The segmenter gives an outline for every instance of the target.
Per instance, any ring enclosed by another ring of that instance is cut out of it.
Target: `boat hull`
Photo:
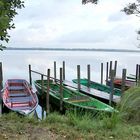
[[[65,87],[63,87],[63,106],[64,110],[74,110],[83,111],[92,112],[92,114],[95,114],[103,112],[110,113],[115,111],[115,109],[108,105],[99,101],[98,100],[85,95],[80,92],[73,90],[68,89]],[[50,103],[54,104],[58,107],[60,107],[60,98],[59,85],[57,84],[50,84],[50,92],[49,90]],[[35,86],[37,90],[40,95],[41,96],[42,91],[40,82],[38,81],[36,82],[35,80]],[[45,92],[42,93],[45,94],[46,94],[46,92],[45,86],[43,89],[45,90]],[[42,95],[43,96],[45,95]]]
[[[3,103],[5,107],[12,111],[14,111],[18,113],[23,115],[27,115],[32,114],[35,110],[38,104],[38,98],[36,94],[32,91],[31,87],[27,81],[23,79],[8,79],[6,83],[5,84],[4,89],[2,95]]]

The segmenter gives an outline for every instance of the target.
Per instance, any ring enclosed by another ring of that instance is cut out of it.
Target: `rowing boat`
[[[79,92],[75,90],[69,89],[65,86],[64,88],[64,85],[62,91],[63,97],[63,101],[64,109],[67,110],[75,108],[78,110],[81,110],[88,111],[93,113],[108,112],[106,113],[115,111],[115,109],[108,105],[96,99],[85,95],[80,92]],[[50,83],[50,88],[49,92],[50,102],[58,107],[60,106],[60,98],[61,100],[60,93],[60,88],[59,84],[54,83]],[[42,92],[42,89],[41,80],[36,80],[34,83],[37,90],[40,95],[46,94],[47,88],[46,83],[47,85],[47,81],[45,79],[44,82],[44,86],[43,88],[44,92]]]
[[[132,80],[126,79],[125,82],[125,90],[127,90],[131,87],[135,86],[136,84],[136,82],[135,81],[131,79]],[[114,81],[114,87],[120,89],[121,89],[122,85],[122,79],[120,78],[115,78]],[[107,81],[106,82],[109,87],[111,84],[111,80],[109,80]]]
[[[6,107],[11,110],[19,113],[23,115],[28,115],[32,113],[36,108],[38,104],[38,98],[36,94],[36,93],[33,92],[31,87],[27,81],[23,79],[8,79],[5,84],[2,94],[2,96],[3,102]]]
[[[107,85],[101,84],[93,81],[89,81],[88,83],[88,79],[84,78],[85,79],[80,79],[80,84],[85,86],[91,88],[101,91],[102,91],[109,94],[111,93],[111,89],[110,86],[105,86]],[[121,90],[116,88],[114,90],[114,95],[119,96],[121,96]],[[77,84],[78,84],[78,80],[77,79],[73,79],[72,81]]]

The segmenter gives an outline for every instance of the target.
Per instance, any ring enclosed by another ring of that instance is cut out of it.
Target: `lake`
[[[59,80],[59,71],[62,66],[63,61],[65,61],[66,67],[66,80],[71,80],[77,77],[77,65],[81,65],[81,76],[82,78],[87,77],[87,65],[90,64],[91,66],[91,80],[95,81],[100,82],[101,64],[102,62],[104,65],[104,80],[105,82],[106,70],[106,62],[108,62],[113,61],[113,68],[114,66],[114,62],[116,60],[118,61],[117,70],[117,76],[121,76],[122,70],[124,68],[126,68],[128,74],[135,74],[136,64],[140,64],[140,53],[122,52],[107,52],[87,51],[49,51],[27,50],[23,51],[15,50],[3,50],[5,51],[0,51],[0,62],[2,62],[3,66],[3,73],[4,83],[7,79],[14,78],[23,78],[29,81],[29,78],[28,65],[31,64],[33,70],[46,74],[47,74],[47,68],[51,69],[51,75],[53,78],[54,61],[56,61],[57,69],[57,77]],[[32,76],[33,80],[38,79],[40,79],[40,76],[36,74],[32,74]],[[39,109],[37,110],[40,110],[40,106]]]
[[[4,82],[6,79],[13,78],[24,78],[28,80],[29,79],[28,72],[28,65],[31,64],[33,70],[46,74],[48,68],[51,69],[51,76],[55,75],[54,74],[53,72],[54,66],[54,61],[56,61],[57,69],[57,78],[59,78],[59,71],[61,66],[62,68],[62,62],[65,61],[66,67],[66,80],[71,80],[77,77],[77,65],[81,65],[81,77],[87,77],[87,65],[90,64],[91,66],[91,79],[95,81],[100,82],[100,75],[101,63],[105,64],[104,65],[104,79],[105,81],[106,69],[106,62],[108,62],[113,61],[113,68],[114,66],[114,62],[116,60],[118,61],[117,70],[117,75],[121,77],[122,69],[126,67],[128,75],[129,74],[135,74],[135,70],[136,64],[140,64],[140,53],[116,52],[110,52],[84,51],[36,51],[38,50],[32,51],[26,51],[28,50],[23,51],[7,50],[3,50],[5,51],[0,51],[0,60],[3,64],[3,72]],[[37,79],[41,77],[40,76],[33,74],[33,79]]]

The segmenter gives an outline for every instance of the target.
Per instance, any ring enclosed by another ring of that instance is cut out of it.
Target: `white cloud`
[[[114,0],[100,1],[98,5],[91,4],[83,5],[81,4],[81,0],[74,1],[68,0],[42,0],[38,1],[26,0],[25,3],[25,8],[21,10],[15,20],[16,28],[15,30],[10,31],[11,36],[11,40],[9,46],[19,47],[20,46],[29,47],[27,46],[34,47],[45,47],[48,45],[52,45],[52,47],[56,47],[57,44],[63,46],[68,43],[74,46],[86,46],[86,44],[91,44],[87,46],[92,46],[99,47],[104,47],[109,48],[107,47],[114,44],[120,44],[117,48],[132,48],[133,44],[136,40],[136,35],[135,31],[138,27],[138,23],[139,23],[138,19],[134,16],[127,16],[119,11],[129,2],[126,0]]]

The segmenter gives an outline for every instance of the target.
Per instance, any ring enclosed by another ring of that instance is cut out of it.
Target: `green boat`
[[[91,112],[96,114],[97,113],[105,112],[106,113],[110,113],[116,111],[115,109],[108,105],[94,98],[87,96],[82,93],[75,90],[69,89],[67,87],[63,86],[63,102],[64,108],[65,110],[69,110],[73,109],[85,111]],[[59,84],[54,83],[50,83],[50,93],[49,91],[50,102],[58,107],[60,106],[60,88]],[[46,87],[47,81],[44,80],[44,86],[43,88],[44,90],[43,94],[42,91],[41,80],[36,80],[34,83],[37,90],[40,96],[44,94],[46,94]]]
[[[85,86],[91,88],[101,91],[102,91],[109,94],[111,93],[111,89],[110,86],[108,86],[92,81],[90,81],[88,85],[88,79],[84,78],[85,79],[80,79],[80,84]],[[121,96],[121,90],[116,88],[114,88],[114,95],[119,96]],[[78,82],[78,80],[77,79],[73,79],[72,81],[77,84]]]

